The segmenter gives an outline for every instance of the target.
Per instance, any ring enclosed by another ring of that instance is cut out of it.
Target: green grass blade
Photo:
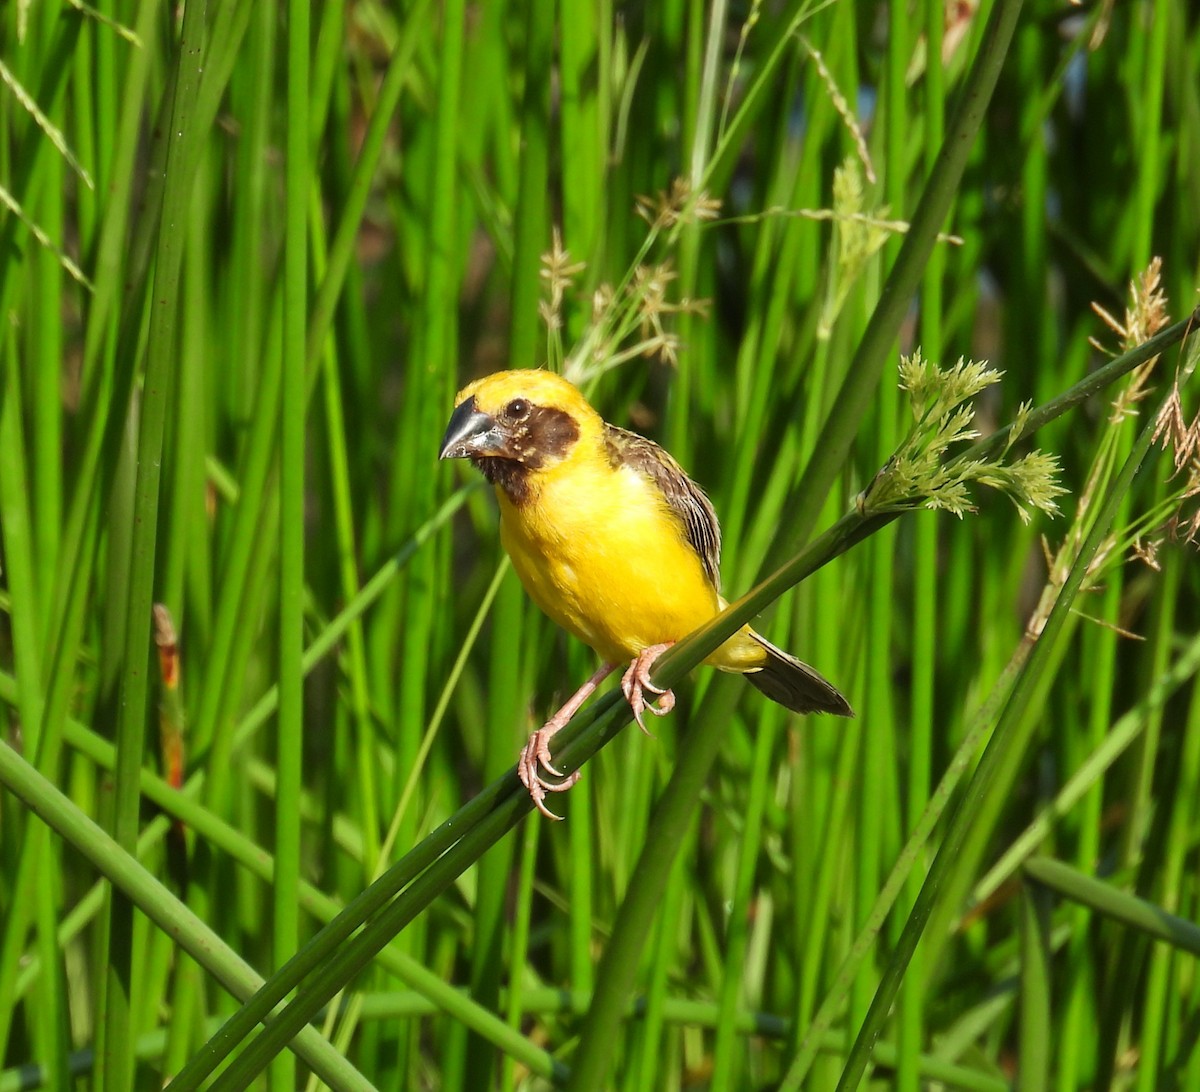
[[[1023,871],[1032,879],[1071,900],[1088,906],[1096,911],[1132,927],[1154,939],[1164,941],[1183,951],[1200,955],[1200,926],[1171,914],[1159,907],[1057,861],[1036,857],[1024,862]]]
[[[275,836],[275,864],[272,913],[274,966],[282,966],[297,948],[300,934],[298,890],[301,858],[301,823],[299,802],[304,764],[304,702],[302,660],[304,640],[306,421],[307,394],[305,348],[307,308],[309,165],[310,122],[309,107],[309,5],[303,0],[294,0],[288,7],[287,51],[286,234],[284,265],[284,296],[283,371],[280,437],[279,706],[276,765]],[[270,1070],[270,1087],[280,1091],[296,1087],[295,1057],[285,1052],[276,1059]]]

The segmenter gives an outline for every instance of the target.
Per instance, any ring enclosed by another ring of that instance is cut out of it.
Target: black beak
[[[455,408],[444,436],[439,459],[465,458],[475,455],[487,455],[498,450],[502,441],[494,418],[478,409],[475,398],[471,397]]]

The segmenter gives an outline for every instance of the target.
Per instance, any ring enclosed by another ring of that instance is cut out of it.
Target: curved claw
[[[651,736],[642,719],[643,712],[648,711],[657,716],[667,715],[675,706],[675,698],[672,690],[656,686],[650,679],[650,670],[654,662],[661,653],[670,647],[673,641],[646,647],[634,658],[622,678],[622,691],[630,705],[636,721],[644,734]],[[643,691],[648,691],[658,696],[657,704],[646,701]]]
[[[517,770],[520,781],[526,788],[537,810],[550,819],[561,820],[561,816],[556,815],[545,806],[544,802],[547,792],[565,792],[578,782],[580,775],[578,770],[566,777],[552,765],[548,741],[564,727],[601,682],[615,669],[615,664],[607,663],[602,665],[556,713],[527,742],[518,759]],[[540,769],[562,779],[558,782],[547,781]]]
[[[565,792],[577,783],[581,775],[577,770],[565,776],[550,763],[549,741],[561,727],[551,722],[531,735],[520,755],[517,766],[519,779],[528,791],[536,809],[551,820],[562,821],[563,817],[551,812],[544,804],[547,792]],[[556,782],[547,781],[541,773],[540,767],[563,780]]]

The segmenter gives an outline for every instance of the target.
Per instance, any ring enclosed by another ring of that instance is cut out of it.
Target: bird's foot
[[[545,806],[544,802],[547,792],[565,792],[578,782],[580,775],[578,770],[567,776],[552,765],[549,743],[553,736],[565,726],[595,689],[615,668],[616,664],[606,663],[601,666],[557,712],[528,740],[518,760],[517,769],[519,779],[528,791],[537,810],[550,819],[561,820],[561,816],[556,815]],[[541,772],[542,768],[561,781],[548,781]]]
[[[566,776],[552,765],[548,742],[563,725],[555,723],[556,717],[532,734],[522,751],[517,764],[518,776],[528,791],[536,809],[550,819],[561,821],[563,817],[551,812],[544,803],[547,792],[566,792],[577,783],[581,775],[577,770]],[[550,781],[541,773],[542,769],[560,779],[559,781]]]
[[[642,714],[646,710],[657,716],[667,715],[675,706],[675,697],[671,690],[658,687],[650,681],[650,670],[657,657],[675,642],[666,642],[645,648],[633,659],[622,679],[621,688],[639,726],[645,735],[652,736],[643,723]],[[657,696],[657,704],[646,701],[642,691],[648,691]]]

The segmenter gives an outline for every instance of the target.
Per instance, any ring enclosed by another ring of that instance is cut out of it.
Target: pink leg
[[[671,690],[658,687],[651,682],[649,675],[651,667],[659,655],[671,646],[673,641],[646,647],[634,658],[622,679],[622,690],[632,709],[635,719],[644,734],[650,735],[642,720],[642,713],[647,710],[658,716],[667,715],[675,706],[675,698]],[[643,695],[644,689],[660,697],[657,706],[647,702]]]
[[[616,669],[616,664],[603,664],[539,730],[533,733],[522,751],[517,764],[518,776],[529,792],[536,809],[551,819],[558,820],[562,818],[549,810],[544,803],[546,792],[565,792],[579,781],[580,772],[576,770],[560,782],[548,782],[541,773],[539,766],[559,778],[565,777],[551,763],[549,744],[554,735],[564,727],[603,680]]]

